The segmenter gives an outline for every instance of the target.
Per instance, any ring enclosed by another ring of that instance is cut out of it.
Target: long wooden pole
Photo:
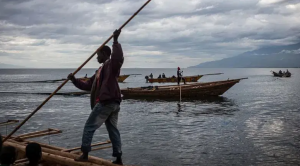
[[[70,80],[67,78],[50,96],[44,100],[44,102],[35,109],[31,114],[27,116],[25,120],[24,120],[6,137],[5,138],[3,141],[4,142],[8,139],[23,125],[37,112],[40,108],[50,100],[53,96],[54,95]],[[74,76],[87,62],[89,62],[98,51],[99,50],[101,50],[104,45],[108,43],[113,36],[114,35],[111,35],[94,53],[80,66],[73,73]],[[151,0],[149,0],[132,15],[119,29],[120,30],[124,27],[140,12]]]

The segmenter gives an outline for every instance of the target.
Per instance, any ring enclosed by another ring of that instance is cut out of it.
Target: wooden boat
[[[118,78],[118,82],[125,82],[123,81],[131,75],[120,75]]]
[[[128,78],[130,75],[120,75],[118,78],[118,82],[124,82],[124,80]],[[86,77],[85,77],[83,77],[78,79],[82,80],[86,81],[90,79]]]
[[[89,156],[89,162],[77,162],[73,160],[81,155],[80,147],[68,148],[68,149],[51,145],[46,144],[28,140],[28,139],[35,138],[48,135],[59,134],[63,131],[56,129],[49,129],[28,133],[23,134],[16,136],[11,137],[2,144],[5,146],[12,146],[16,148],[17,152],[17,159],[14,164],[16,166],[22,166],[28,162],[25,149],[27,144],[34,142],[40,144],[42,148],[42,159],[39,163],[46,166],[54,166],[52,165],[59,166],[119,166],[114,164],[110,161],[100,158],[92,156]],[[108,140],[104,142],[99,142],[92,145],[92,151],[104,149],[111,148],[111,146],[103,146],[112,143]],[[11,122],[17,123],[18,121],[9,120],[9,121],[1,123],[2,125],[6,124],[7,125],[14,124]]]
[[[174,77],[160,78],[150,78],[147,76],[145,77],[146,81],[146,82],[153,83],[157,82],[158,83],[176,83],[178,81],[177,78],[178,77]],[[184,76],[185,82],[197,82],[201,77],[209,75],[219,75],[224,73],[214,73],[212,74],[205,74],[201,75],[189,76]]]
[[[272,71],[274,77],[291,77],[291,73],[289,72],[282,73],[282,74]]]
[[[122,95],[126,98],[137,98],[135,97],[141,98],[145,97],[166,98],[179,98],[180,96],[180,87],[181,89],[181,97],[190,98],[210,96],[217,96],[221,95],[241,80],[244,79],[248,79],[246,78],[240,78],[242,79],[237,79],[222,81],[203,83],[196,83],[178,86],[179,85],[161,86],[152,86],[136,88],[131,88],[121,89],[121,91]]]
[[[173,83],[177,82],[177,77],[169,77],[167,78],[148,78],[148,82],[151,83],[157,82],[160,83],[168,83],[166,82],[170,83],[175,82]],[[204,75],[198,75],[196,76],[186,76],[182,78],[184,78],[186,82],[196,82]]]

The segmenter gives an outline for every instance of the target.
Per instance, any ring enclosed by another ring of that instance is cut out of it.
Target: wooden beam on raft
[[[14,166],[26,166],[29,162],[27,158],[26,157],[26,161],[22,162],[18,160],[12,165]],[[39,161],[39,166],[41,165],[42,166],[49,166],[50,165],[49,161],[47,164],[44,160],[40,160],[42,161]],[[55,164],[55,166],[59,166],[57,165]],[[19,159],[22,160],[24,159]],[[53,166],[52,164],[51,166]]]
[[[19,122],[19,120],[8,120],[5,122],[0,122],[0,128],[2,126],[11,125]]]
[[[74,159],[79,157],[79,155],[66,152],[63,152],[49,149],[45,148],[42,148],[43,151],[49,153],[61,156],[70,158]],[[111,161],[106,160],[91,156],[89,156],[89,162],[91,162],[97,164],[110,166],[114,166],[116,165],[110,162]]]
[[[11,142],[21,144],[26,146],[27,144],[32,143],[36,143],[38,142],[26,140],[15,140],[11,139],[14,137],[10,137],[12,138],[8,140]],[[39,142],[37,143],[42,147],[48,148],[50,149],[57,150],[61,151],[66,149],[64,148],[53,146],[46,144],[45,144]]]
[[[23,163],[28,161],[28,159],[26,158],[22,158],[24,159],[20,159],[16,160],[14,164],[16,165],[17,164]]]
[[[104,149],[110,148],[113,146],[101,146],[103,147],[100,147],[96,148],[90,150],[93,151]],[[69,153],[80,154],[81,156],[82,152],[80,151],[73,151]]]
[[[80,157],[78,156],[80,155],[71,153],[67,152],[64,152],[57,150],[50,149],[45,147],[42,147],[43,157],[44,160],[48,161],[56,161],[56,159],[52,158],[53,159],[49,160],[49,158],[44,158],[44,153],[50,154],[53,155],[71,159],[73,161],[75,160],[73,159]],[[88,163],[92,163],[98,165],[112,166],[116,166],[118,165],[114,164],[111,162],[110,161],[99,158],[93,156],[89,156],[89,162],[85,162]],[[18,149],[21,149],[24,153],[26,145],[21,144],[22,142],[21,143],[17,143],[13,142],[9,139],[5,142],[4,141],[4,145],[8,145],[13,146]],[[71,163],[67,165],[72,165]],[[88,166],[86,165],[81,165],[84,166]],[[65,163],[62,164],[66,165]],[[79,163],[81,162],[76,162]],[[63,163],[58,163],[61,164]]]
[[[102,142],[96,143],[91,145],[91,147],[103,145],[111,143],[111,141],[109,140],[105,141],[107,142]],[[62,150],[64,152],[69,152],[81,149],[81,147],[76,147],[74,148],[73,148]]]
[[[19,137],[21,137],[30,135],[34,134],[38,134],[51,131],[61,131],[57,129],[53,129],[49,128],[48,129],[39,131],[32,132],[19,135],[14,138]]]
[[[28,133],[20,135],[14,138],[16,140],[22,140],[32,138],[39,137],[47,135],[50,135],[62,133],[62,131],[57,129],[53,129],[49,128],[50,129],[34,132]]]
[[[40,144],[41,147],[44,147],[49,149],[58,150],[60,151],[65,150],[64,148],[53,146],[47,144],[39,143],[37,144]],[[31,141],[26,141],[26,144],[31,143],[35,143],[37,142]]]
[[[61,133],[62,132],[51,131],[50,132],[37,134],[30,135],[21,137],[17,137],[17,139],[24,139],[22,140],[26,139],[38,137],[49,135],[52,135]]]

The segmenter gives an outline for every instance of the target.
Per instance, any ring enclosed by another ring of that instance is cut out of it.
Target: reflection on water
[[[162,105],[167,106],[168,113],[169,112],[173,112],[177,113],[177,116],[180,112],[191,113],[193,117],[194,116],[198,116],[202,114],[226,115],[229,115],[236,111],[238,111],[238,107],[234,104],[234,101],[222,96],[215,96],[211,97],[195,99],[189,99],[183,98],[180,103],[178,99],[171,98],[167,99],[156,99],[152,98],[134,99],[126,99],[122,100],[125,101],[129,103],[135,103],[142,102],[151,103],[151,106],[147,105],[147,107],[153,107],[153,105],[157,106]],[[156,113],[161,113],[161,112],[153,112]]]
[[[282,164],[287,165],[293,164],[297,165],[300,163],[299,154],[300,156],[299,147],[300,149],[299,142],[299,138],[297,142],[293,143],[295,141],[293,137],[300,138],[299,128],[294,128],[294,131],[291,131],[291,126],[286,121],[283,117],[273,118],[268,117],[261,116],[263,117],[254,117],[247,120],[246,122],[248,129],[248,138],[251,138],[253,140],[254,146],[262,151],[264,155],[266,155],[271,158],[273,158],[273,162],[275,165],[278,161]],[[264,156],[259,156],[263,161]]]
[[[205,165],[300,165],[300,130],[300,102],[300,74],[300,70],[294,69],[288,69],[294,74],[290,79],[274,78],[270,75],[269,70],[261,69],[185,69],[186,75],[223,72],[224,75],[204,77],[200,79],[201,82],[248,77],[248,80],[244,80],[234,86],[222,96],[202,99],[183,99],[178,107],[179,99],[168,99],[164,100],[150,99],[123,99],[121,106],[118,127],[121,133],[124,158],[125,164],[132,165],[158,166]],[[63,133],[59,135],[47,136],[33,139],[44,143],[70,148],[80,145],[83,126],[90,113],[89,95],[80,96],[56,95],[23,126],[17,134],[50,128],[62,129]],[[46,95],[29,94],[42,92],[50,93],[60,85],[60,83],[0,84],[0,91],[13,91],[28,94],[0,93],[0,121],[11,119],[23,120],[32,111],[48,96]],[[0,71],[0,81],[28,81],[59,79],[64,78],[73,70],[12,70]],[[124,69],[122,74],[137,73],[143,75],[128,78],[125,83],[120,84],[120,88],[146,86],[144,78],[145,74],[153,73],[155,75],[162,73],[169,75],[174,75],[172,69]],[[95,132],[94,142],[105,141],[109,138],[106,130],[104,126]],[[91,153],[95,156],[111,159],[111,148]],[[67,83],[60,91],[61,93],[77,91],[71,83]],[[81,71],[78,75],[82,76],[94,72],[94,68]],[[6,131],[5,126],[0,128],[0,133],[5,135]],[[9,133],[16,125],[8,126]]]

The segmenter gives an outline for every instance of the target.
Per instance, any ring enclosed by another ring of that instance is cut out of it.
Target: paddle
[[[26,117],[26,119],[21,122],[8,136],[7,135],[3,141],[4,142],[8,139],[23,125],[47,102],[48,101],[70,80],[68,79],[66,79],[49,97],[44,100],[42,104],[37,107],[33,112]],[[92,59],[94,55],[99,51],[97,50],[101,50],[104,45],[108,43],[113,36],[114,35],[111,35],[94,53],[80,66],[78,68],[73,74],[74,75],[91,59]],[[148,0],[145,4],[130,17],[119,29],[120,30],[124,27],[140,12],[151,0]]]

